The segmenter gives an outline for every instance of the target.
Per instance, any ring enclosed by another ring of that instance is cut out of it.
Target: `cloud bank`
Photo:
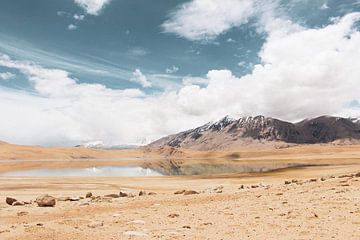
[[[109,145],[143,143],[182,130],[188,129],[229,114],[237,117],[241,116],[262,114],[287,120],[293,120],[326,114],[349,113],[351,102],[360,101],[359,94],[360,90],[359,83],[360,69],[357,63],[360,58],[360,32],[353,25],[360,20],[360,13],[351,13],[323,28],[313,29],[302,28],[281,19],[265,26],[269,34],[259,54],[262,64],[255,65],[252,73],[242,77],[238,77],[228,70],[210,70],[205,77],[188,77],[184,79],[184,85],[179,89],[153,95],[148,95],[138,89],[110,89],[100,84],[92,84],[78,83],[69,72],[58,69],[50,69],[31,63],[15,60],[6,55],[0,55],[0,66],[21,72],[33,85],[34,90],[33,94],[0,88],[0,108],[5,114],[0,119],[0,139],[16,143],[50,145],[73,145],[86,142],[101,141]],[[139,69],[134,71],[134,79],[145,87],[148,81]],[[354,111],[360,112],[355,106]]]

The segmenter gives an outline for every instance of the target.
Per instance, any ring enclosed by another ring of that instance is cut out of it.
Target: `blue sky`
[[[221,2],[213,0],[158,1],[138,0],[65,0],[61,1],[37,0],[1,0],[0,7],[0,107],[5,116],[0,121],[0,139],[16,143],[48,145],[73,145],[100,141],[107,145],[147,143],[159,137],[212,121],[227,115],[240,116],[261,114],[293,121],[322,114],[343,115],[357,115],[359,110],[358,84],[359,74],[359,22],[360,2],[356,0],[337,1],[333,0],[265,0],[225,0]]]

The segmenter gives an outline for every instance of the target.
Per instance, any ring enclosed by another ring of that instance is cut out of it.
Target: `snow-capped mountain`
[[[359,120],[347,118],[343,118],[328,116],[323,116],[311,119],[307,119],[297,123],[292,123],[272,118],[260,116],[254,117],[244,117],[236,120],[229,117],[226,117],[216,122],[206,124],[200,127],[163,138],[151,143],[150,146],[166,146],[186,148],[202,150],[221,149],[241,146],[249,144],[270,142],[275,143],[313,144],[316,143],[327,143],[342,139],[351,139],[360,140],[360,125]]]

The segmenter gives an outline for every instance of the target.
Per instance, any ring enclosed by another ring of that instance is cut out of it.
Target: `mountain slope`
[[[348,119],[328,116],[323,116],[312,119],[307,119],[297,123],[292,123],[272,118],[261,116],[255,117],[246,117],[238,119],[234,119],[227,117],[213,123],[208,123],[200,127],[163,138],[152,143],[149,145],[158,147],[167,146],[179,148],[185,148],[201,150],[222,149],[247,145],[260,144],[275,144],[284,143],[303,144],[326,143],[341,139],[351,139],[360,140],[360,123],[352,119]]]

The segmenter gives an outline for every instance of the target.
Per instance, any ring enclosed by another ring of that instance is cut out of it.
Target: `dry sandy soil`
[[[341,175],[360,173],[360,146],[305,146],[282,149],[249,149],[232,152],[179,152],[175,154],[177,163],[183,166],[201,162],[213,162],[216,157],[217,162],[234,161],[238,164],[259,164],[314,163],[320,166],[286,169],[266,173],[246,174],[248,173],[190,177],[186,176],[137,178],[107,177],[88,178],[82,177],[71,178],[37,177],[28,178],[12,177],[0,177],[0,239],[156,239],[360,239],[360,177]],[[53,168],[80,167],[98,165],[122,165],[125,161],[97,161],[93,159],[88,161],[78,161],[4,162],[0,164],[0,172],[39,168]],[[83,196],[89,191],[100,198],[93,201],[86,199],[70,202],[57,201],[55,207],[45,208],[37,207],[36,203],[23,206],[10,206],[5,203],[5,197],[11,197],[25,201],[35,200],[39,195],[49,194],[57,198]],[[161,156],[163,150],[148,150],[133,152],[129,155],[123,152],[117,153],[111,157],[126,157]],[[116,198],[112,199],[103,197],[107,194],[119,193],[119,191],[134,193],[135,197]],[[188,195],[175,195],[174,192],[183,189],[196,191],[200,194]],[[168,159],[155,160],[154,166],[166,166]],[[155,195],[137,196],[140,190],[158,193]],[[284,181],[296,179],[297,183],[285,184]],[[139,163],[148,161],[139,158]],[[20,158],[26,157],[25,150]]]

